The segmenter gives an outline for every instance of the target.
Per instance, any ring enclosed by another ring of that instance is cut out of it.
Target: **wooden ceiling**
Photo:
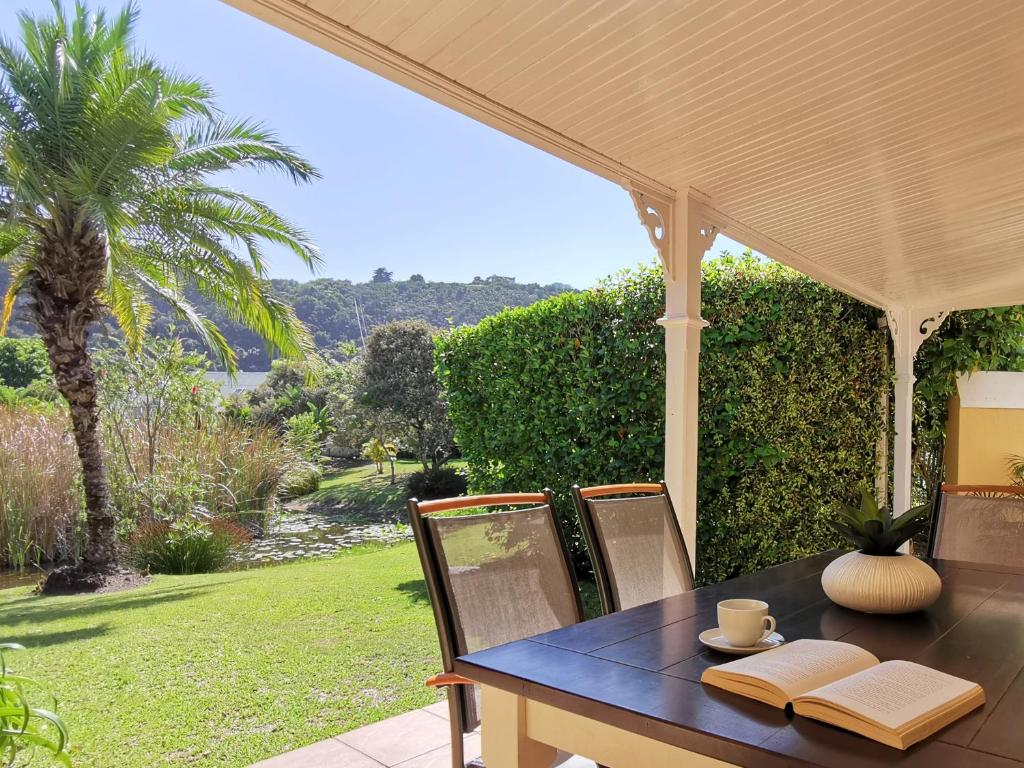
[[[666,190],[698,189],[719,210],[780,247],[777,259],[815,265],[811,272],[879,305],[926,308],[991,306],[1024,302],[1024,2],[1016,0],[277,0],[226,1],[374,71],[618,182],[638,181]]]

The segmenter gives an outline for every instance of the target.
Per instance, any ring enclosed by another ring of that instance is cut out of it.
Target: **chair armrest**
[[[429,687],[442,687],[454,685],[475,685],[474,681],[451,672],[445,672],[428,678],[424,683]]]

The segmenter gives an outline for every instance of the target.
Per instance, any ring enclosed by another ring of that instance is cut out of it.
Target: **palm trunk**
[[[97,388],[96,379],[85,344],[78,344],[68,335],[62,334],[55,345],[47,344],[58,388],[68,402],[73,432],[81,465],[87,513],[87,544],[84,554],[85,560],[97,566],[110,565],[116,558],[114,518],[110,504],[108,483],[98,428]]]
[[[31,310],[47,350],[57,387],[68,403],[73,432],[81,465],[86,504],[88,538],[83,558],[93,566],[102,567],[112,564],[116,558],[114,520],[98,427],[97,382],[88,351],[89,328],[99,315],[98,290],[102,282],[106,263],[106,244],[102,235],[90,227],[78,228],[68,226],[63,233],[43,240],[38,265],[30,277],[28,288],[31,299]]]

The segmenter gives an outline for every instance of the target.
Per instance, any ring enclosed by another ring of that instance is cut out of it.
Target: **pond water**
[[[234,570],[271,565],[301,558],[328,557],[357,545],[372,542],[391,543],[413,538],[409,527],[385,522],[368,524],[352,522],[350,514],[293,510],[272,521],[263,537],[254,539],[237,552],[229,569]],[[35,586],[46,572],[42,569],[32,568],[21,572],[0,570],[0,590],[19,586]]]
[[[0,569],[0,590],[16,587],[27,586],[35,586],[46,573],[43,569],[32,567],[22,571],[10,571]]]
[[[278,563],[305,557],[320,557],[329,556],[359,544],[371,542],[391,543],[412,538],[411,530],[407,527],[388,523],[353,523],[350,516],[340,513],[297,511],[290,512],[274,521],[262,538],[255,538],[235,556],[236,567],[249,567]]]

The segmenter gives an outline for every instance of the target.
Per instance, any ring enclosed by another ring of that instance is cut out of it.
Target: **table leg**
[[[526,699],[515,694],[484,685],[482,689],[482,740],[484,764],[489,768],[549,768],[557,755],[554,747],[532,740],[527,736]]]

